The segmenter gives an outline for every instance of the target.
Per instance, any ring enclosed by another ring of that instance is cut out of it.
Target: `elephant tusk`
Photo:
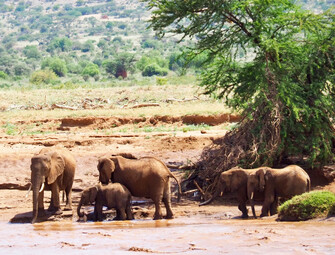
[[[30,186],[25,196],[27,199],[30,192],[32,187],[32,183],[30,181]]]
[[[39,193],[43,191],[44,187],[44,182],[43,182],[41,187],[39,191]]]
[[[251,195],[251,200],[253,200],[254,194],[254,192],[252,192]]]

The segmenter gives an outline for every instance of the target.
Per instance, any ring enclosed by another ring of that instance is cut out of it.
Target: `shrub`
[[[42,83],[48,84],[57,79],[57,75],[51,70],[47,69],[43,70],[40,70],[36,71],[31,75],[30,80],[31,83],[39,85],[40,84],[44,84]]]
[[[92,63],[88,63],[90,64],[87,64],[85,68],[83,69],[82,73],[83,77],[85,75],[92,77],[93,77],[100,74],[100,71],[98,65]]]
[[[7,79],[8,76],[4,71],[0,71],[0,79]]]
[[[156,77],[156,84],[159,85],[163,85],[167,84],[168,80],[165,78],[160,77]]]
[[[160,67],[158,64],[154,63],[155,64],[151,64],[147,66],[146,66],[142,73],[143,76],[151,76],[155,75],[166,76],[168,72],[166,69]]]
[[[278,220],[294,221],[298,221],[305,220],[323,216],[327,216],[331,211],[333,207],[334,210],[335,199],[335,195],[331,192],[327,191],[315,191],[313,192],[305,193],[301,195],[293,197],[292,199],[287,201],[279,207]]]
[[[46,69],[47,68],[51,69],[54,73],[61,77],[65,76],[67,72],[67,67],[65,61],[61,59],[57,58],[48,58],[44,60],[41,65],[42,69]]]

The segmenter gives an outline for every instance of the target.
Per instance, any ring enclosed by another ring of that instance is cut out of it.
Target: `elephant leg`
[[[116,216],[112,219],[115,220],[120,220],[120,210],[118,209],[116,209]]]
[[[100,203],[96,201],[94,209],[94,219],[92,220],[97,221],[102,221],[103,219],[103,205]]]
[[[248,218],[248,211],[246,206],[247,198],[245,194],[241,194],[241,192],[238,192],[237,197],[238,203],[239,201],[238,208],[242,213],[242,218]]]
[[[272,203],[270,207],[270,214],[271,216],[277,214],[278,202],[278,198],[276,195],[276,197]]]
[[[73,210],[72,209],[72,185],[71,187],[67,187],[65,190],[66,196],[66,204],[64,210],[69,211]]]
[[[166,210],[166,219],[173,219],[173,213],[171,207],[171,203],[170,194],[166,194],[163,198],[162,200],[165,206]]]
[[[269,212],[271,207],[274,202],[275,199],[274,194],[267,194],[265,197],[263,204],[261,213],[260,217],[264,217],[269,215]]]
[[[242,218],[248,218],[248,211],[246,207],[246,204],[244,203],[242,203],[238,205],[238,209],[242,212]]]
[[[52,188],[51,197],[52,195],[51,203],[52,201],[51,205],[53,205],[53,209],[55,209],[52,211],[54,215],[58,215],[62,214],[62,211],[60,207],[59,190],[59,189],[58,185],[55,184]]]
[[[117,215],[113,220],[126,220],[126,217],[125,208],[119,208],[121,209],[116,209]]]
[[[268,216],[268,214],[270,206],[268,203],[263,203],[263,204],[260,217],[264,217]]]
[[[160,198],[156,198],[155,200],[154,198],[155,209],[154,220],[158,220],[163,218],[161,210],[161,206],[160,203],[162,199]]]
[[[50,203],[48,208],[47,211],[54,211],[53,199],[51,195]]]
[[[129,220],[134,220],[134,218],[131,208],[130,204],[127,204],[126,209],[126,217],[127,215],[126,219]]]

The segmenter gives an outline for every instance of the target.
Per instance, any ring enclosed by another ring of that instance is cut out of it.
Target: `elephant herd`
[[[205,205],[210,203],[223,192],[236,192],[237,196],[239,210],[242,212],[242,218],[248,218],[248,211],[246,207],[247,202],[249,201],[252,209],[253,215],[256,219],[256,215],[254,207],[254,197],[255,191],[257,191],[264,194],[264,200],[260,217],[277,214],[278,200],[279,197],[287,199],[300,194],[310,191],[310,178],[306,172],[300,167],[296,165],[290,165],[281,169],[275,169],[268,167],[262,167],[254,169],[244,169],[239,167],[235,167],[227,171],[221,173],[214,193],[212,197],[206,201],[200,204],[200,206]]]
[[[97,167],[99,174],[99,184],[84,190],[77,208],[77,213],[80,218],[85,215],[80,211],[83,205],[94,204],[93,220],[102,220],[102,212],[103,206],[116,209],[116,220],[130,220],[134,218],[131,209],[131,196],[151,198],[155,205],[154,219],[162,219],[161,200],[164,204],[166,209],[166,219],[174,218],[171,207],[170,178],[176,179],[178,187],[178,201],[182,192],[179,181],[170,171],[163,162],[153,157],[134,158],[128,155],[120,155],[100,158]],[[255,169],[244,169],[237,167],[221,173],[215,192],[211,198],[199,205],[209,204],[223,192],[236,192],[240,210],[244,218],[249,217],[246,205],[249,200],[252,210],[253,216],[256,217],[254,206],[254,195],[256,191],[264,193],[264,199],[261,216],[272,215],[276,213],[279,197],[289,198],[310,190],[310,177],[300,166],[292,165],[282,169],[274,169],[267,167],[262,167]],[[71,192],[75,174],[76,161],[72,154],[64,148],[56,147],[43,149],[31,159],[31,185],[33,192],[33,210],[32,223],[36,222],[37,218],[45,215],[44,204],[44,190],[51,190],[51,199],[48,211],[56,215],[61,213],[59,194],[62,189],[66,193],[66,204],[64,210],[72,210]]]
[[[126,155],[126,157],[120,156],[113,156],[100,158],[98,163],[99,179],[100,184],[83,191],[77,210],[78,216],[83,216],[81,209],[82,205],[94,204],[94,220],[102,220],[102,210],[104,205],[110,208],[115,208],[117,213],[116,218],[121,220],[134,218],[131,212],[131,196],[143,197],[152,199],[155,205],[155,210],[154,219],[162,219],[163,217],[160,204],[162,200],[166,208],[166,218],[169,219],[173,218],[173,213],[171,207],[171,198],[169,177],[174,178],[178,185],[178,198],[180,197],[181,191],[180,183],[163,162],[153,157],[144,157],[137,160]],[[36,222],[37,218],[45,215],[44,204],[43,200],[44,196],[44,190],[51,190],[51,199],[48,211],[54,214],[61,214],[59,195],[60,190],[64,190],[66,195],[66,203],[65,210],[72,210],[71,192],[75,174],[76,162],[72,154],[64,148],[55,147],[43,149],[31,159],[31,186],[33,190],[33,210],[32,223]]]

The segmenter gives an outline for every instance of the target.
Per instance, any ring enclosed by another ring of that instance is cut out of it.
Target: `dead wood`
[[[146,103],[144,104],[139,104],[129,107],[131,109],[137,108],[152,107],[158,107],[161,105],[157,103]]]
[[[57,108],[61,109],[74,110],[78,110],[78,109],[77,107],[73,107],[65,105],[53,104],[51,107],[52,109]]]
[[[184,102],[193,101],[200,100],[200,99],[199,97],[195,97],[193,98],[186,98],[182,99],[170,98],[166,99],[166,102],[170,103],[171,102]]]

